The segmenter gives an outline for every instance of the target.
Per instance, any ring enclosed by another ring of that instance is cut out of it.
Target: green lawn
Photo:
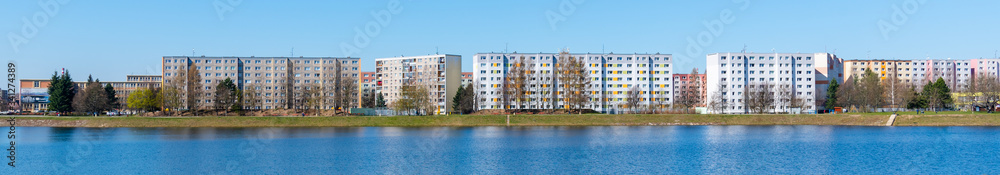
[[[18,126],[83,127],[348,127],[381,126],[416,127],[427,126],[507,126],[505,115],[452,115],[448,116],[345,117],[18,117]],[[515,115],[510,118],[510,126],[596,126],[619,125],[842,125],[883,126],[891,113],[849,113],[847,114],[836,114],[768,115],[709,115],[687,114],[648,114],[626,115],[590,114],[576,115]],[[1000,126],[1000,114],[978,114],[943,112],[934,115],[928,113],[920,115],[903,113],[896,120],[896,125],[916,125],[927,126],[962,125]]]

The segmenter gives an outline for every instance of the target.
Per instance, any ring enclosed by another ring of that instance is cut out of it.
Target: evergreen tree
[[[838,81],[834,77],[831,81],[829,86],[827,90],[827,97],[825,105],[825,109],[829,110],[833,109],[837,106],[836,103],[838,98],[836,97],[838,96],[837,92],[839,88],[839,86]]]
[[[50,81],[50,85],[48,89],[48,94],[50,95],[48,108],[50,111],[63,112],[69,112],[74,111],[73,108],[72,103],[76,94],[76,87],[72,80],[68,71],[67,71],[60,75],[57,71],[54,73]]]
[[[376,107],[386,107],[386,102],[384,98],[383,94],[379,93],[378,94],[376,102]]]
[[[118,102],[118,98],[115,96],[117,95],[116,92],[111,84],[110,83],[105,85],[104,89],[108,99],[108,106],[111,110],[115,109],[120,108],[120,103]]]
[[[452,111],[461,113],[464,111],[460,111],[460,108],[459,108],[462,101],[463,93],[465,88],[463,86],[459,86],[459,87],[456,93],[452,100]]]
[[[237,90],[235,85],[230,78],[227,78],[224,80],[215,87],[215,105],[216,109],[222,110],[226,110],[230,109],[235,106],[235,101],[237,100],[236,96]]]

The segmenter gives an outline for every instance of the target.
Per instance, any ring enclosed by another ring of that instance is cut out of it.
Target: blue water
[[[673,174],[1000,174],[1000,127],[861,127],[839,126],[655,126],[623,127],[511,127],[343,128],[76,128],[17,127],[17,168],[0,167],[0,174],[619,174],[630,173]]]

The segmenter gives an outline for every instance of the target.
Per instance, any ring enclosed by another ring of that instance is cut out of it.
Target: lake
[[[4,167],[0,174],[104,174],[613,174],[636,173],[669,174],[958,174],[1000,174],[1000,127],[869,127],[847,126],[606,126],[602,127],[421,127],[295,128],[79,128],[17,127],[17,168]]]

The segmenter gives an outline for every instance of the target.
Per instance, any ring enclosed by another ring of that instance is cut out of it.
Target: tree
[[[62,113],[74,111],[73,107],[73,103],[75,96],[77,93],[77,87],[73,81],[68,71],[64,71],[61,75],[57,72],[54,73],[51,79],[49,88],[48,89],[48,94],[50,95],[48,107],[50,111],[54,111]]]
[[[882,85],[886,92],[884,95],[886,100],[889,104],[890,107],[894,110],[906,107],[907,102],[912,98],[912,93],[910,84],[906,83],[899,79],[897,74],[892,74],[894,75],[889,75],[882,81]]]
[[[373,89],[362,95],[360,103],[362,108],[373,108],[375,107],[377,95],[375,91]]]
[[[340,81],[339,86],[337,90],[341,95],[339,96],[338,101],[339,106],[336,108],[339,110],[348,110],[349,108],[357,106],[358,94],[357,78],[353,77],[343,77]]]
[[[204,90],[203,86],[201,82],[202,81],[200,73],[200,69],[195,63],[191,63],[186,69],[185,78],[183,82],[185,82],[185,92],[184,92],[186,107],[190,110],[195,110],[199,109],[201,105],[202,96],[204,95]]]
[[[478,96],[475,90],[475,86],[471,83],[462,88],[461,89],[461,96],[455,109],[464,114],[468,114],[473,113],[477,110],[477,100]]]
[[[838,94],[837,94],[839,86],[840,86],[836,78],[832,78],[828,87],[826,95],[825,109],[830,110],[834,109],[837,105]]]
[[[845,84],[838,88],[837,92],[838,96],[837,102],[840,106],[847,107],[847,111],[851,109],[857,105],[861,94],[857,93],[858,88],[857,87],[858,79],[854,78],[849,81],[845,81]]]
[[[456,112],[461,113],[459,114],[463,113],[459,108],[461,105],[462,100],[465,87],[463,86],[459,86],[455,96],[451,99],[452,101],[452,106],[451,106],[455,111]]]
[[[971,87],[971,96],[974,96],[973,103],[975,103],[977,107],[985,108],[989,112],[994,112],[995,108],[1000,102],[1000,80],[997,76],[988,74],[980,74],[975,80]]]
[[[720,82],[719,85],[718,90],[714,92],[711,96],[711,99],[709,103],[709,107],[718,114],[724,114],[726,109],[728,109],[729,105],[726,98],[725,99],[724,93],[726,85],[724,82]]]
[[[428,104],[431,103],[429,99],[428,92],[425,86],[417,85],[406,84],[406,85],[401,86],[401,98],[395,101],[392,105],[393,109],[400,112],[405,114],[420,115],[427,115],[431,112],[429,108]]]
[[[302,99],[301,103],[303,106],[303,110],[307,111],[312,108],[316,113],[317,117],[319,115],[320,111],[323,107],[321,105],[325,99],[322,93],[322,89],[316,85],[306,85],[302,95]]]
[[[382,93],[377,93],[376,106],[374,107],[382,108],[387,107],[385,99]]]
[[[96,115],[101,112],[109,110],[107,94],[99,80],[98,81],[94,81],[88,77],[88,82],[85,87],[83,91],[79,91],[74,98],[73,106],[77,111],[82,112],[90,113]]]
[[[885,89],[881,84],[879,75],[875,73],[870,69],[866,69],[862,79],[860,80],[858,92],[861,96],[861,105],[866,112],[875,112],[876,109],[882,106],[884,99],[884,93]]]
[[[530,74],[529,73],[532,63],[523,56],[515,59],[513,64],[509,65],[509,69],[505,78],[507,78],[507,83],[503,85],[504,91],[507,95],[509,100],[511,100],[508,105],[512,105],[515,107],[508,107],[518,110],[524,109],[527,101],[528,101],[528,81]]]
[[[675,94],[675,104],[678,104],[683,107],[687,110],[694,107],[698,106],[700,104],[704,104],[704,99],[702,98],[703,81],[699,77],[697,68],[693,68],[691,73],[687,76],[686,85],[679,88],[680,89],[679,94]]]
[[[774,86],[769,82],[765,81],[765,82],[756,83],[746,86],[746,91],[745,95],[744,102],[747,108],[751,110],[752,113],[763,114],[774,108],[775,98]]]
[[[119,104],[118,99],[116,96],[116,92],[111,84],[109,83],[104,86],[104,89],[108,99],[108,103],[107,106],[108,106],[111,111],[120,107],[120,102]]]
[[[231,78],[226,78],[221,82],[216,85],[215,88],[214,106],[216,110],[222,110],[227,112],[233,108],[237,101],[238,96],[237,95],[237,87],[233,82]]]
[[[951,96],[951,90],[947,85],[943,78],[938,78],[936,82],[926,84],[921,94],[927,101],[928,107],[935,111],[937,111],[942,108],[948,108],[948,105],[953,103],[953,100]]]
[[[921,95],[921,93],[916,91],[915,86],[913,88],[912,86],[910,91],[912,94],[912,98],[909,100],[907,102],[906,108],[910,109],[914,109],[927,108],[928,103],[927,98],[926,96]]]
[[[575,110],[578,114],[582,114],[584,108],[590,104],[590,94],[587,90],[590,83],[589,71],[586,70],[583,58],[575,57],[572,56],[565,50],[560,53],[558,62],[555,67],[557,71],[557,76],[562,90],[556,94],[560,96],[565,108],[571,111]]]
[[[246,86],[242,91],[241,95],[243,96],[242,102],[243,100],[244,108],[246,109],[253,110],[262,109],[262,107],[260,107],[261,103],[261,96],[260,92],[256,89],[258,87],[254,87]]]
[[[640,105],[642,101],[642,92],[640,88],[638,86],[632,85],[632,86],[629,90],[626,95],[625,101],[625,105],[631,114],[632,113],[638,113],[639,108],[641,110]]]
[[[143,89],[138,89],[128,95],[127,100],[127,105],[129,108],[136,109],[143,111],[155,111],[159,109],[161,105],[162,100],[162,96],[159,90],[154,89],[142,88]]]

